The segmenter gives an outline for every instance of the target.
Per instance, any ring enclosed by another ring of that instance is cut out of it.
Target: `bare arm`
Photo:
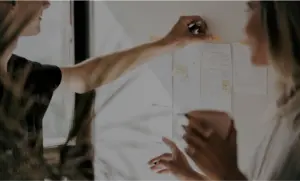
[[[154,42],[148,43],[123,51],[117,52],[107,55],[99,57],[92,58],[85,61],[72,67],[61,68],[63,75],[63,82],[68,83],[72,83],[68,86],[78,91],[75,92],[81,93],[88,91],[110,82],[115,80],[123,74],[147,62],[150,58],[164,53],[173,50],[176,46],[163,40],[159,40]]]
[[[191,42],[195,41],[202,41],[206,40],[211,37],[205,34],[194,35],[189,32],[187,26],[190,22],[195,21],[202,19],[201,17],[197,16],[182,16],[178,21],[171,30],[165,37],[160,40],[154,42],[148,43],[123,51],[117,52],[107,55],[99,57],[92,58],[74,66],[70,67],[65,67],[61,68],[63,76],[62,82],[73,91],[79,93],[83,93],[115,80],[123,74],[135,68],[140,65],[145,63],[151,58],[166,52],[174,50],[176,48],[181,47]]]

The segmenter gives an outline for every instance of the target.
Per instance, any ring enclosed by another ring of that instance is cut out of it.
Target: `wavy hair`
[[[261,15],[261,19],[264,30],[266,31],[268,43],[269,55],[272,66],[279,76],[280,79],[278,81],[282,88],[289,89],[292,87],[297,89],[300,85],[300,24],[299,20],[300,16],[300,3],[296,1],[260,1]]]

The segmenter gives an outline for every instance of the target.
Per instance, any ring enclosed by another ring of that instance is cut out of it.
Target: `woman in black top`
[[[209,36],[203,35],[193,35],[188,31],[187,26],[191,21],[202,19],[198,16],[193,16],[181,17],[171,31],[163,38],[157,41],[141,45],[134,48],[100,57],[96,57],[74,66],[66,67],[59,67],[51,65],[44,65],[13,54],[19,36],[32,36],[40,33],[40,22],[42,18],[43,11],[50,6],[49,1],[23,1],[0,1],[0,96],[1,102],[0,107],[0,111],[6,111],[0,113],[0,179],[29,180],[40,180],[46,178],[61,178],[62,174],[67,175],[68,169],[63,169],[59,168],[60,173],[44,164],[41,142],[36,146],[38,138],[37,135],[41,137],[42,125],[42,120],[50,102],[53,94],[57,87],[63,84],[72,92],[83,93],[91,90],[116,79],[124,73],[147,61],[151,57],[167,51],[176,49],[192,41],[202,41]],[[16,102],[15,100],[18,96],[22,97],[28,93],[33,100],[33,103],[21,118],[18,118],[19,111],[25,111],[21,109],[11,107],[11,103],[19,106],[28,101],[22,99]],[[74,176],[74,161],[78,161],[79,157],[75,155],[76,159],[71,161],[70,175]],[[26,131],[20,130],[15,125],[11,126],[9,125],[21,122]],[[18,81],[24,79],[24,86],[19,86],[10,80]],[[20,89],[26,88],[19,96],[20,90],[15,90],[15,88]],[[59,177],[52,177],[49,174],[57,175]],[[28,148],[28,138],[31,142]],[[84,152],[79,150],[80,154]],[[7,96],[9,94],[14,96]]]
[[[202,19],[198,16],[185,16],[180,18],[176,24],[166,36],[160,40],[148,43],[123,51],[99,57],[92,58],[74,66],[66,67],[59,67],[52,65],[44,65],[16,55],[11,55],[14,48],[12,45],[5,53],[6,58],[2,58],[0,65],[2,72],[6,72],[15,78],[17,77],[16,72],[23,70],[27,65],[31,67],[25,86],[35,97],[42,97],[47,100],[42,102],[36,102],[28,112],[26,116],[27,128],[29,132],[38,133],[42,127],[42,120],[50,102],[54,91],[59,85],[64,84],[71,92],[82,93],[92,90],[100,86],[116,79],[124,73],[135,68],[139,65],[146,63],[152,56],[156,55],[182,47],[188,43],[195,41],[203,41],[211,37],[207,35],[194,35],[189,32],[187,26],[190,22]],[[10,19],[15,25],[26,20],[29,13],[35,12],[29,23],[23,28],[20,34],[22,36],[32,36],[37,35],[40,31],[40,23],[42,19],[43,11],[50,6],[49,1],[0,1],[0,12],[2,20],[6,17]]]

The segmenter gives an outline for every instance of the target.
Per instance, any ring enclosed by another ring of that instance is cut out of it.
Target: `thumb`
[[[237,138],[237,133],[234,123],[234,121],[232,121],[232,123],[230,127],[228,137],[227,138],[230,144],[236,144]]]

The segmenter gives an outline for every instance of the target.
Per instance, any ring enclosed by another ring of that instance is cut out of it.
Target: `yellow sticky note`
[[[220,36],[214,35],[212,35],[210,39],[206,41],[209,42],[221,42],[221,40]]]
[[[214,41],[221,41],[221,38],[219,36],[215,35],[213,35],[212,38]]]
[[[174,66],[173,72],[173,76],[176,75],[180,75],[185,78],[187,79],[188,77],[188,70],[187,66],[182,65],[178,64]]]
[[[223,80],[222,83],[222,89],[225,91],[229,91],[230,87],[229,82],[229,80]]]

